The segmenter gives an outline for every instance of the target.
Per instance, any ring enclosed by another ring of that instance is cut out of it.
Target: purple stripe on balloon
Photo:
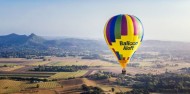
[[[122,21],[121,26],[121,35],[127,35],[127,23],[126,16],[124,15],[123,14],[122,19],[121,23]]]
[[[112,46],[111,42],[110,35],[110,30],[111,22],[112,18],[111,18],[108,23],[106,29],[106,34],[107,40],[110,46],[111,44]]]
[[[134,35],[137,35],[138,31],[137,33],[137,25],[136,21],[134,17],[129,15],[131,18],[133,22],[134,31]]]

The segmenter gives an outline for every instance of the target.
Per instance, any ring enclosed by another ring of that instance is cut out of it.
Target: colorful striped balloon
[[[140,45],[142,41],[144,33],[143,31],[143,27],[141,21],[136,17],[132,15],[127,15],[128,14],[124,15],[117,15],[111,18],[106,24],[104,29],[104,33],[105,39],[109,47],[110,48],[117,58],[119,62],[122,67],[122,68],[126,68],[126,66],[130,60],[130,59]]]

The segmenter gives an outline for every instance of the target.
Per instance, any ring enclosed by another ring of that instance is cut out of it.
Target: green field
[[[84,75],[86,72],[87,74],[87,70],[79,70],[81,71],[73,72],[64,72],[50,73],[23,73],[25,74],[18,73],[4,74],[0,74],[0,77],[31,77],[44,78],[48,78],[49,76],[49,79],[64,79],[72,77],[80,77]]]
[[[19,64],[13,63],[0,63],[0,66],[5,66],[3,65],[10,66],[15,66]]]
[[[39,62],[35,62],[27,64],[28,65],[36,66],[40,65],[44,65],[50,63],[50,61],[41,61]]]
[[[23,88],[36,88],[38,83],[40,89],[41,88],[54,88],[60,86],[57,82],[53,81],[54,82],[42,82],[29,84],[29,83],[22,84],[20,87]]]
[[[115,64],[104,61],[98,60],[85,60],[87,61],[82,60],[84,61],[72,62],[65,62],[61,61],[57,62],[53,62],[46,64],[49,66],[66,66],[79,65],[79,66],[83,65],[92,66],[119,66],[119,64]]]
[[[51,76],[51,77],[48,78],[52,79],[63,79],[73,77],[80,77],[84,75],[84,74],[88,72],[85,70],[79,70],[81,71],[73,72],[62,72],[56,73],[56,74]]]

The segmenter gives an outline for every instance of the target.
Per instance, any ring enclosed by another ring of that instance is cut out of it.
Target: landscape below
[[[142,45],[132,58],[126,69],[128,74],[122,76],[120,66],[115,58],[106,46],[104,42],[99,40],[87,40],[81,39],[67,38],[56,40],[49,40],[39,36],[32,34],[28,36],[24,35],[10,34],[11,35],[0,36],[0,84],[0,93],[32,93],[45,94],[43,93],[52,94],[60,93],[66,94],[81,93],[85,94],[94,93],[98,93],[123,94],[124,92],[128,94],[137,94],[142,93],[146,94],[151,93],[176,93],[174,92],[183,93],[190,93],[190,43],[178,42],[163,41],[151,40],[147,40],[143,41]]]

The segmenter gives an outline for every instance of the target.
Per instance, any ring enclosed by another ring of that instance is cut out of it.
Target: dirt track
[[[89,71],[82,76],[85,77],[91,74],[94,70],[87,70]]]

